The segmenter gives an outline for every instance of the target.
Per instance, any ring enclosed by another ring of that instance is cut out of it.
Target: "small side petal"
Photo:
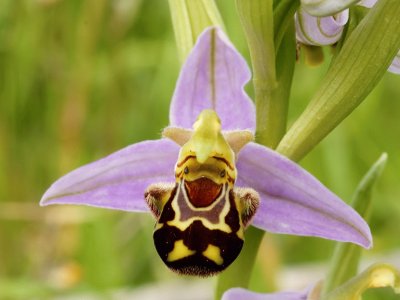
[[[254,218],[253,225],[260,228],[271,232],[288,234],[320,237],[339,241],[350,242],[369,248],[372,244],[372,239],[369,227],[356,211],[346,204],[309,173],[295,163],[279,154],[263,146],[250,142],[239,154],[237,166],[238,170],[238,186],[246,186],[254,188],[260,195],[261,199],[260,206]]]
[[[251,73],[244,58],[240,55],[222,31],[216,27],[212,27],[207,29],[202,33],[192,51],[188,57],[181,71],[175,90],[170,109],[170,125],[185,128],[191,128],[201,111],[205,109],[212,109],[216,111],[221,120],[223,130],[251,129],[254,133],[255,125],[255,110],[254,105],[244,90],[244,85],[251,79]]]
[[[249,300],[307,300],[307,292],[280,292],[269,294],[256,293],[242,288],[233,288],[224,293],[221,300],[240,300],[244,299]]]
[[[295,14],[296,36],[297,40],[301,43],[309,45],[320,46],[331,45],[335,43],[341,38],[344,26],[347,22],[349,18],[349,11],[345,10],[334,16],[320,17],[315,17],[301,9]]]
[[[392,63],[388,69],[388,71],[395,74],[399,74],[400,76],[400,52],[399,52],[394,59]]]
[[[174,165],[178,156],[179,148],[176,144],[171,141],[164,139],[153,141],[146,141],[131,145],[104,158],[79,168],[65,175],[55,182],[45,193],[40,203],[43,206],[53,204],[70,204],[85,205],[129,211],[147,211],[149,210],[144,198],[144,192],[148,185],[159,182],[174,182]]]

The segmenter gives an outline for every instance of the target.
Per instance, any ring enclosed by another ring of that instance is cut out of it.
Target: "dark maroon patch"
[[[179,274],[200,276],[204,277],[214,275],[227,268],[238,256],[242,248],[244,241],[238,237],[235,232],[227,233],[220,230],[211,230],[202,225],[201,221],[196,221],[185,230],[182,231],[175,227],[164,224],[163,227],[155,231],[153,237],[156,249],[159,255],[168,267]],[[173,250],[174,244],[178,240],[183,240],[185,245],[191,250],[197,251],[194,254],[172,262],[167,261],[168,254]],[[223,263],[219,265],[201,254],[207,249],[209,243],[220,248],[220,254],[223,259]]]
[[[221,192],[222,186],[207,178],[203,177],[192,181],[185,181],[185,187],[190,201],[193,206],[198,207],[206,207],[210,205],[217,199]]]
[[[237,232],[240,228],[239,215],[234,199],[234,193],[232,189],[229,194],[229,199],[231,208],[225,218],[225,223],[230,227],[233,232]]]
[[[172,199],[175,197],[177,191],[178,185],[179,184],[176,184],[167,203],[169,205],[165,205],[161,213],[158,223],[165,223],[165,222],[173,220],[175,216],[175,212],[172,207],[171,204]]]

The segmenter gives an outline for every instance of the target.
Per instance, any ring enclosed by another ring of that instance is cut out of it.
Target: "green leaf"
[[[358,267],[362,249],[358,246],[350,243],[337,243],[333,256],[328,274],[323,286],[323,290],[322,294],[325,295],[357,274]],[[371,206],[373,189],[385,166],[387,159],[387,154],[384,152],[368,171],[359,184],[355,192],[352,203],[352,207],[368,222],[371,214]]]
[[[217,26],[221,28],[224,28],[223,22],[214,0],[169,0],[169,3],[175,36],[181,63],[184,61],[194,45],[200,33],[206,28],[210,26]]]
[[[344,44],[327,73],[322,83],[307,107],[283,138],[276,150],[294,160],[299,160],[310,151],[332,130],[341,122],[361,103],[377,84],[387,70],[400,47],[400,0],[380,0],[352,32]]]
[[[358,25],[369,11],[369,8],[368,8],[361,6],[355,6],[349,9],[349,21],[347,25],[345,27],[341,38],[335,47],[334,52],[335,54],[339,53],[341,49],[345,42],[352,32]],[[332,62],[334,62],[335,56],[332,58]]]

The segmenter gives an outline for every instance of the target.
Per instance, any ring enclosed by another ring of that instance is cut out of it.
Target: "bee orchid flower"
[[[134,212],[152,212],[156,219],[154,242],[160,256],[167,266],[178,273],[205,276],[217,273],[226,268],[240,253],[244,239],[244,229],[250,224],[267,231],[277,233],[319,237],[357,244],[370,249],[372,242],[370,228],[356,212],[299,165],[276,152],[253,141],[255,129],[255,106],[244,91],[244,87],[251,77],[247,64],[220,29],[211,26],[202,33],[182,69],[176,87],[170,108],[170,125],[163,132],[163,138],[134,144],[104,158],[79,168],[60,178],[45,192],[40,205],[61,204],[87,205]]]

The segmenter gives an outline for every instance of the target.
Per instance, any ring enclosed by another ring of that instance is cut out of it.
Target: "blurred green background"
[[[0,9],[0,299],[49,299],[61,295],[77,295],[88,292],[107,300],[112,290],[123,288],[134,288],[146,284],[178,279],[162,263],[153,247],[152,232],[154,221],[150,215],[111,211],[93,208],[60,206],[41,208],[37,205],[46,188],[60,176],[81,165],[102,157],[125,146],[142,140],[158,138],[162,128],[168,124],[168,108],[178,74],[179,66],[167,1],[145,0],[1,0]],[[396,261],[400,267],[400,188],[399,184],[400,158],[400,77],[387,73],[381,82],[361,106],[310,154],[301,164],[346,201],[350,201],[356,185],[372,163],[385,151],[390,155],[387,167],[376,188],[371,226],[374,237],[374,248],[363,255],[365,261]],[[333,242],[320,239],[267,234],[260,252],[252,286],[259,291],[268,291],[280,286],[278,275],[281,270],[313,262],[325,269],[332,252]],[[317,68],[306,67],[302,57],[297,64],[291,99],[290,124],[300,114],[318,86],[329,63],[330,50],[326,49],[326,62]],[[248,52],[233,2],[217,0],[229,36],[240,52],[248,59]],[[380,291],[388,299],[395,298],[390,291]]]

